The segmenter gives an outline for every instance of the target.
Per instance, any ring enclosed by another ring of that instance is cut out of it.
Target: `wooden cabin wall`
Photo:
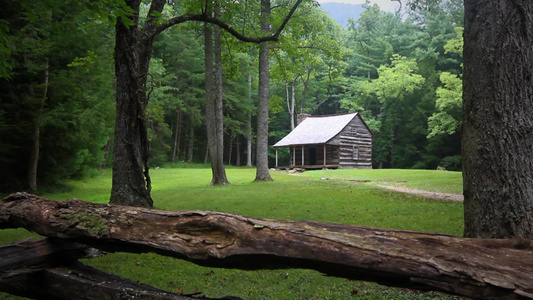
[[[363,122],[359,115],[357,115],[337,136],[330,141],[330,143],[334,143],[339,145],[339,155],[340,159],[339,163],[341,168],[372,168],[372,135]],[[354,157],[354,152],[357,152],[356,157]]]

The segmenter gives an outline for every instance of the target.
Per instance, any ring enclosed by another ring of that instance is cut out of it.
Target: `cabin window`
[[[353,158],[354,160],[358,160],[359,158],[359,148],[357,146],[353,146]]]

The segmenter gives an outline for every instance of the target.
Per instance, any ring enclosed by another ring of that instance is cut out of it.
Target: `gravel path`
[[[427,198],[449,201],[463,202],[464,198],[462,194],[454,194],[446,193],[432,192],[411,188],[399,186],[381,185],[377,185],[377,186],[388,189],[403,193],[407,193]]]

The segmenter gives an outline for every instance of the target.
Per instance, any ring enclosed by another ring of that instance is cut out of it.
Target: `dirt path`
[[[462,194],[443,193],[427,191],[418,189],[401,186],[378,184],[374,183],[372,180],[360,179],[349,179],[349,181],[356,182],[370,183],[372,185],[402,193],[406,193],[426,198],[438,200],[459,202],[463,202],[464,198]],[[301,172],[297,171],[289,171],[289,174],[294,175],[300,175]],[[334,178],[327,177],[323,177],[319,180],[329,180]]]
[[[410,194],[427,198],[441,200],[450,201],[463,202],[464,199],[462,194],[457,194],[443,193],[426,191],[417,189],[399,186],[395,186],[378,184],[377,186],[387,189],[393,190],[398,192]]]

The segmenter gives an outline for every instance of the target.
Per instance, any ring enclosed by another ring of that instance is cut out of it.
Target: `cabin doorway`
[[[314,147],[312,147],[308,150],[310,150],[309,154],[310,158],[309,156],[310,161],[310,165],[316,165],[317,160],[316,157],[316,148]]]

